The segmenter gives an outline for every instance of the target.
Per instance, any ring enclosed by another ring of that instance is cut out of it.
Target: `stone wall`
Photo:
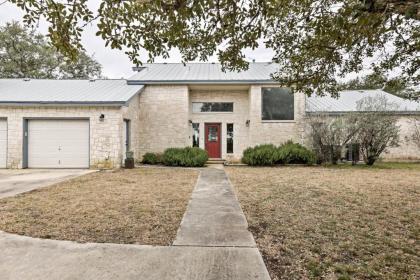
[[[200,148],[205,149],[205,123],[221,123],[221,135],[222,141],[221,146],[222,154],[222,158],[227,159],[237,159],[241,157],[244,149],[248,147],[248,143],[249,127],[246,126],[246,122],[249,117],[249,104],[248,91],[244,90],[192,90],[190,93],[190,101],[189,106],[190,114],[190,118],[193,123],[199,123],[200,134],[199,141]],[[192,102],[234,102],[234,112],[212,113],[192,113]],[[233,123],[234,132],[233,133],[233,153],[229,154],[227,152],[226,137],[228,123]],[[189,141],[190,145],[192,145],[192,127],[190,124]]]
[[[90,120],[90,164],[92,168],[113,167],[119,167],[121,160],[121,142],[120,137],[122,115],[119,107],[63,107],[40,106],[36,107],[20,106],[16,107],[0,107],[0,118],[7,118],[8,126],[8,151],[7,168],[22,168],[23,138],[23,122],[24,118],[85,118]],[[101,114],[105,114],[105,118],[103,122],[98,119]]]
[[[127,107],[122,107],[122,118],[121,123],[125,119],[130,121],[130,149],[134,154],[134,158],[139,160],[140,156],[140,132],[139,134],[140,126],[140,97],[141,96],[137,95],[131,99]],[[125,150],[124,136],[125,132],[123,126],[121,126],[120,136],[121,140],[121,151]],[[124,159],[124,154],[123,157]]]
[[[413,130],[414,128],[414,124],[413,122],[416,118],[420,123],[420,116],[401,116],[398,121],[398,125],[400,126],[400,147],[395,147],[389,148],[387,152],[383,154],[382,158],[385,160],[420,160],[420,149],[412,139]]]
[[[250,120],[249,139],[249,145],[251,146],[269,143],[278,145],[290,140],[303,144],[304,140],[304,127],[305,105],[305,96],[300,92],[295,93],[294,104],[294,121],[270,121],[262,120],[262,95],[261,90],[265,86],[253,85],[250,87],[249,102],[250,106],[249,115]]]
[[[189,134],[189,100],[188,87],[183,85],[177,86],[148,86],[140,93],[139,110],[138,151],[139,160],[145,152],[162,152],[169,147],[184,147],[192,144],[188,140]]]

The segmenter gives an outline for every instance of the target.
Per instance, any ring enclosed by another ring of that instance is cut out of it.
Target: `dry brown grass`
[[[273,279],[420,279],[420,170],[372,169],[368,170],[354,168],[344,169],[312,167],[254,168],[242,167],[234,167],[226,169],[234,185],[253,233]]]
[[[130,170],[121,170],[109,172],[100,172],[87,175],[49,187],[13,197],[0,200],[0,230],[35,237],[86,242],[127,243],[134,244],[169,245],[173,241],[185,210],[198,175],[197,171],[182,169],[156,168],[142,168]]]

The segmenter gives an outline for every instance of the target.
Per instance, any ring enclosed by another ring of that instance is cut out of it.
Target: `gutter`
[[[73,102],[61,101],[57,102],[47,101],[0,101],[0,106],[40,106],[38,105],[45,106],[97,106],[118,107],[125,106],[127,102],[126,101],[122,101],[100,102],[94,102],[90,101],[84,102]]]
[[[255,84],[280,84],[273,80],[127,80],[127,85],[165,85],[182,84],[182,85],[189,84],[210,85],[219,84],[217,85],[224,84],[232,85]]]
[[[397,115],[420,115],[420,111],[384,111],[380,112],[376,111],[314,111],[306,111],[305,114],[308,115],[320,115],[324,114],[325,115],[336,116],[348,114],[352,114],[373,113],[379,113]]]

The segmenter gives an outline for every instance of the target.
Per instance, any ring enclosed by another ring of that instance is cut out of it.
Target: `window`
[[[232,123],[228,123],[227,126],[227,153],[233,153],[233,125]]]
[[[262,88],[262,120],[294,120],[294,98],[293,94],[290,89],[284,88]]]
[[[208,112],[233,112],[233,103],[231,102],[227,103],[217,102],[193,102],[192,105],[192,109],[193,113]]]
[[[193,130],[192,141],[192,146],[195,147],[199,147],[199,123],[193,123],[192,126]]]

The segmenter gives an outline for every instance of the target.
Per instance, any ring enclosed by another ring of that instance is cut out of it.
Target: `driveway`
[[[0,171],[0,198],[12,196],[21,193],[47,186],[66,180],[96,171],[93,170],[69,169],[54,169],[52,170],[42,169],[9,170],[5,169]]]

